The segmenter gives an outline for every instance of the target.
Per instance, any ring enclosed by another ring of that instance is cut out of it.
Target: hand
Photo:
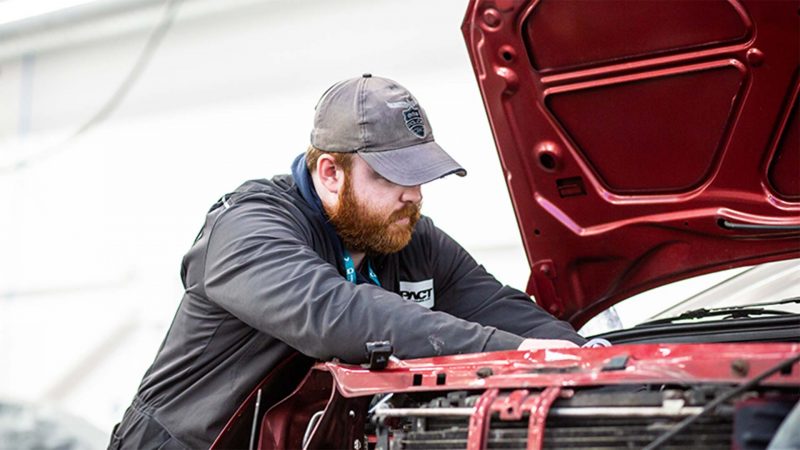
[[[565,348],[578,348],[578,345],[570,341],[558,339],[539,339],[527,338],[522,342],[518,348],[518,350],[537,350],[542,349]]]

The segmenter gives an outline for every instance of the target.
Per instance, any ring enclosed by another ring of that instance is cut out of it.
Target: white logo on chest
[[[424,280],[416,282],[400,281],[399,284],[399,292],[400,296],[407,300],[413,301],[418,304],[430,309],[434,306],[434,298],[433,279]]]

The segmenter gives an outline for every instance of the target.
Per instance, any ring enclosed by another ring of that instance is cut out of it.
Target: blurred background
[[[424,186],[425,211],[504,283],[525,290],[529,271],[485,113],[460,30],[468,0],[0,0],[0,327],[0,448],[105,448],[112,425],[121,419],[170,322],[182,293],[179,275],[181,259],[201,226],[209,205],[244,181],[288,172],[291,161],[308,146],[314,105],[326,88],[336,81],[368,72],[396,80],[414,92],[430,119],[438,142],[470,172],[467,178],[449,177]],[[657,311],[627,301],[616,307],[621,319],[613,324],[628,326]],[[686,297],[660,290],[661,299]]]
[[[460,29],[467,0],[424,1],[326,0],[60,0],[0,0],[0,233],[0,406],[0,423],[18,430],[0,437],[0,447],[12,448],[29,444],[30,432],[70,421],[90,448],[100,448],[128,405],[171,320],[183,290],[179,278],[180,261],[203,222],[207,207],[245,180],[286,173],[293,158],[307,147],[314,105],[324,90],[335,81],[368,72],[397,80],[412,91],[428,113],[438,142],[470,171],[467,178],[450,177],[424,186],[425,211],[503,282],[525,289],[528,270],[502,173]],[[52,433],[38,437],[50,449],[69,438]]]

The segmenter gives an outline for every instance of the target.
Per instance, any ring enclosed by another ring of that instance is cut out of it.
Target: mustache
[[[418,220],[421,213],[421,203],[409,203],[399,210],[398,210],[391,214],[388,220],[388,223],[393,223],[400,219],[407,218],[411,219],[413,221]]]

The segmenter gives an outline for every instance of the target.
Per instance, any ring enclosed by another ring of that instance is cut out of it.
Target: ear
[[[337,200],[339,191],[343,188],[345,174],[343,169],[337,164],[332,155],[324,154],[319,157],[315,170],[312,174],[317,192],[324,204]]]

